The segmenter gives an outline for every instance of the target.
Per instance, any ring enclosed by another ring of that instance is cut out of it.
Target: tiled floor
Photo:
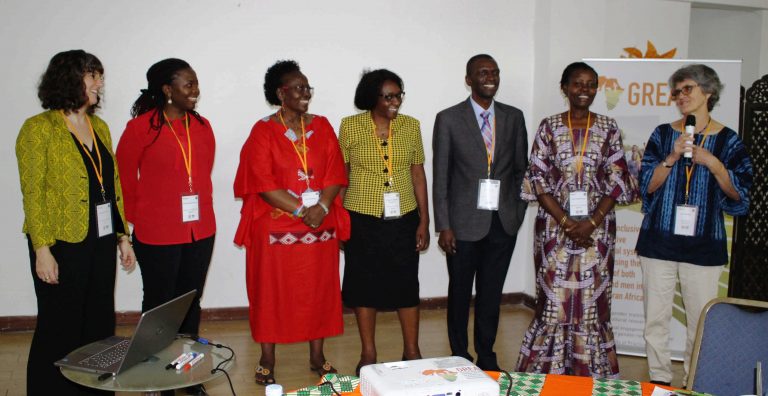
[[[235,366],[230,373],[237,395],[264,395],[264,388],[252,382],[253,370],[258,361],[260,349],[251,339],[247,321],[220,321],[202,323],[201,335],[230,345],[237,353]],[[20,396],[25,394],[25,375],[27,354],[32,333],[0,333],[0,396]],[[509,369],[515,366],[522,337],[532,317],[532,310],[516,305],[502,306],[502,317],[495,349],[498,355],[500,367]],[[277,345],[276,380],[287,389],[294,389],[316,383],[317,378],[308,368],[308,343]],[[325,355],[342,373],[353,373],[359,356],[359,341],[354,315],[344,315],[345,335],[326,340]],[[421,320],[420,345],[423,357],[445,356],[450,354],[445,327],[445,310],[422,311]],[[391,312],[379,313],[377,332],[379,355],[379,361],[390,361],[399,360],[402,353],[400,329],[396,314]],[[648,381],[645,358],[619,356],[622,378]],[[230,395],[231,391],[225,378],[221,377],[205,385],[210,395]],[[677,380],[673,385],[679,386],[682,375],[682,365],[674,362],[673,366]],[[121,334],[131,331],[132,327],[120,327],[117,332]]]

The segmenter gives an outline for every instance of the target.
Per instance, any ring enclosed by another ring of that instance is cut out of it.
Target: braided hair
[[[191,67],[186,61],[175,58],[169,58],[158,62],[152,65],[147,71],[146,76],[148,84],[146,89],[142,89],[140,95],[131,108],[131,116],[136,117],[150,111],[155,111],[150,120],[150,130],[156,130],[158,134],[163,125],[166,121],[163,110],[166,103],[166,99],[162,89],[164,85],[170,85],[175,78],[180,70],[191,69]],[[202,118],[196,111],[192,110],[191,113],[197,121],[203,124]]]

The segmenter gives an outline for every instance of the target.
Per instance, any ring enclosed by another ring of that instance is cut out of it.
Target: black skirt
[[[387,220],[355,212],[349,210],[351,221],[351,238],[346,242],[344,251],[345,265],[342,289],[342,300],[347,307],[367,307],[381,309],[393,309],[418,306],[419,302],[419,283],[418,279],[419,253],[416,249],[416,232],[419,222],[418,210],[414,210],[397,219]]]

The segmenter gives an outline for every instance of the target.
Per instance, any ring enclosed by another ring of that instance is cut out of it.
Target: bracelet
[[[565,215],[561,218],[559,225],[560,224],[561,227],[564,226],[568,218],[567,214],[563,214]]]
[[[292,213],[294,216],[298,217],[302,217],[301,213],[304,208],[304,206],[303,204],[299,204],[299,205]]]
[[[131,247],[132,245],[133,247],[133,243],[130,237],[126,233],[119,238],[118,239],[118,244],[122,243],[123,241],[127,241]]]
[[[598,228],[598,224],[594,221],[592,217],[590,217],[588,218],[590,223],[596,228]]]
[[[603,212],[599,207],[595,209],[600,213],[603,218],[607,217],[606,216],[606,213],[604,212]]]
[[[327,215],[329,214],[329,210],[328,206],[327,206],[323,203],[319,201],[318,200],[318,205],[322,208],[325,213],[325,215]]]

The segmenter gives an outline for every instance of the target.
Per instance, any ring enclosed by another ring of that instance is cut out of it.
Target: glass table
[[[211,372],[217,365],[228,358],[231,353],[228,349],[201,344],[189,339],[183,338],[174,340],[172,344],[147,360],[136,365],[119,374],[100,381],[98,374],[91,373],[60,367],[62,374],[71,381],[87,387],[103,390],[119,392],[142,392],[146,395],[158,395],[160,391],[178,389],[210,381],[222,375],[222,371]],[[167,364],[184,352],[201,352],[206,354],[204,358],[187,371],[178,371],[174,369],[165,370]],[[228,370],[234,366],[234,358],[220,367],[224,370]]]

